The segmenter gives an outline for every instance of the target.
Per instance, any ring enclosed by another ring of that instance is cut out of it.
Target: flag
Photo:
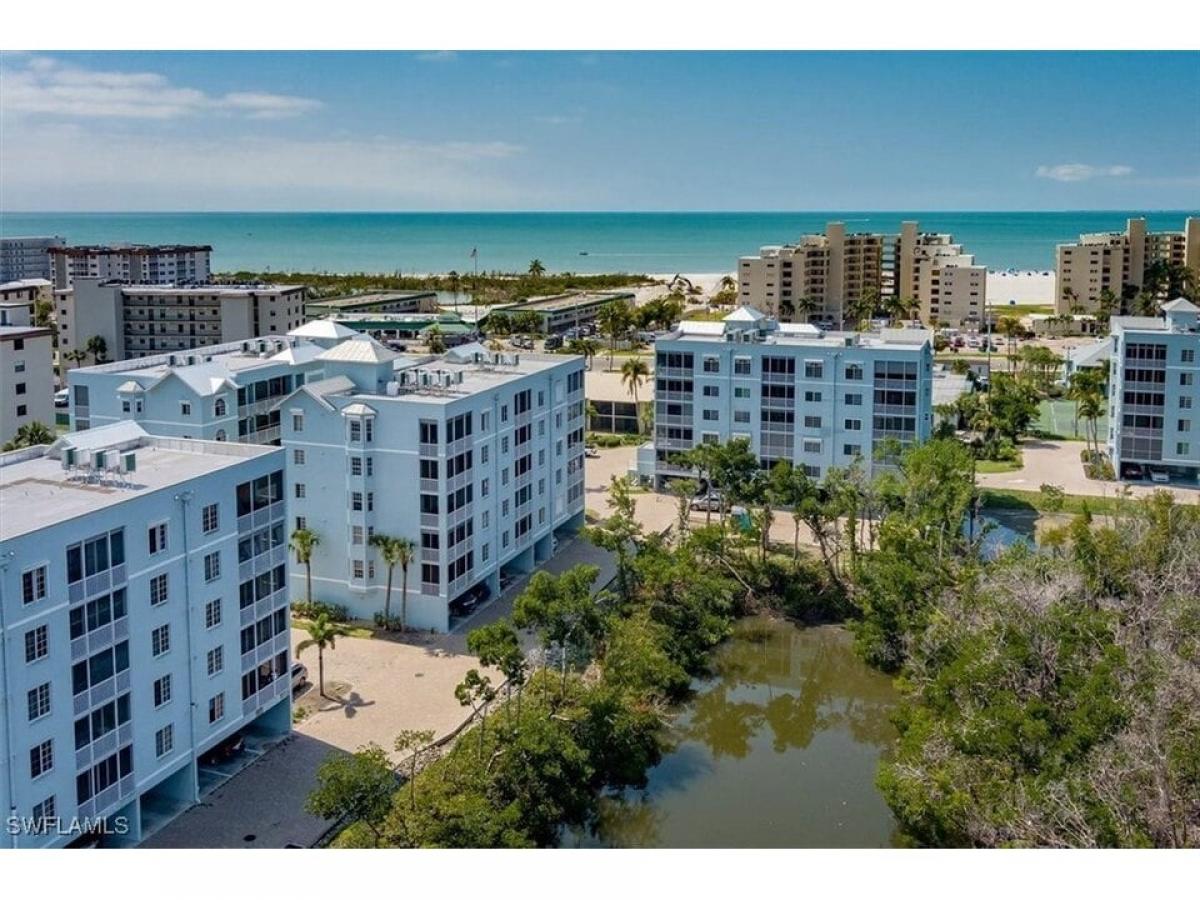
[[[469,257],[473,259],[477,258],[477,248],[473,247],[470,254],[469,253]]]

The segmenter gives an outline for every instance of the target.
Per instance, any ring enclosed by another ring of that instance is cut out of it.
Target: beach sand
[[[1054,304],[1056,277],[1054,272],[1036,271],[989,271],[987,281],[987,297],[989,306],[1006,305],[1031,305]]]

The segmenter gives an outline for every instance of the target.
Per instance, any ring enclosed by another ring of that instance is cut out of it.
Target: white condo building
[[[25,279],[52,279],[53,269],[49,250],[64,247],[66,239],[56,236],[0,237],[0,282],[6,282]]]
[[[1108,450],[1117,477],[1126,477],[1131,465],[1160,471],[1194,484],[1200,479],[1200,308],[1181,297],[1164,305],[1161,318],[1121,316],[1111,319],[1111,361]]]
[[[131,284],[202,284],[210,281],[212,247],[208,245],[141,245],[133,244],[70,246],[59,244],[47,248],[51,277],[57,289],[69,288],[79,279],[116,280]]]
[[[498,595],[502,572],[526,572],[553,554],[558,534],[579,530],[584,512],[584,365],[580,356],[496,354],[475,343],[457,347],[440,356],[399,355],[370,339],[344,340],[316,357],[323,371],[280,403],[283,445],[287,453],[289,530],[306,527],[321,537],[311,562],[314,597],[344,606],[363,619],[383,611],[387,571],[369,540],[374,533],[409,539],[418,548],[408,576],[407,625],[446,631],[465,597]],[[400,615],[402,577],[395,573],[392,615]],[[304,572],[293,572],[293,595],[304,595]]]
[[[92,337],[104,338],[107,359],[118,360],[175,352],[203,350],[220,344],[284,334],[304,323],[304,286],[295,285],[173,285],[169,284],[139,285],[89,278],[77,278],[72,289],[56,291],[55,301],[61,354],[66,367],[66,353],[86,349]]]
[[[55,847],[99,839],[102,845],[134,845],[202,796],[197,758],[232,736],[241,734],[249,745],[290,731],[289,617],[282,449],[152,437],[129,421],[62,437],[52,445],[0,455],[0,806],[9,825],[0,839],[7,848]]]
[[[812,325],[780,323],[749,307],[742,307],[718,322],[682,321],[674,332],[656,342],[654,443],[638,450],[638,473],[659,483],[666,477],[691,473],[678,464],[677,455],[702,443],[721,443],[744,437],[764,468],[786,459],[816,478],[861,459],[868,474],[875,467],[874,452],[890,438],[904,445],[929,439],[933,425],[931,333],[923,329],[885,329],[878,333],[824,332]]]

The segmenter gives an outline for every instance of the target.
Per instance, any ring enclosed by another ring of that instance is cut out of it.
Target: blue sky
[[[1200,53],[39,53],[0,57],[0,204],[11,210],[348,209],[436,210],[1177,209],[1200,207]]]

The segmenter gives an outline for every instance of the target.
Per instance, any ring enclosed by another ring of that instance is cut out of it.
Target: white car
[[[1161,484],[1165,484],[1169,483],[1169,474],[1165,471],[1161,469],[1150,469],[1149,474],[1150,480],[1155,483]]]
[[[54,406],[57,408],[64,408],[69,406],[69,389],[62,389],[54,393]]]
[[[600,456],[598,448],[594,446],[585,446],[584,455],[589,458],[597,458]]]

